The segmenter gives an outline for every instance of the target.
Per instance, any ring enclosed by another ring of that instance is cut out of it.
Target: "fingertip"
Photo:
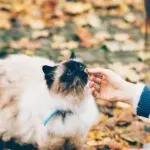
[[[93,91],[95,91],[95,87],[94,86],[90,89]]]
[[[94,86],[94,82],[91,81],[89,84],[90,88],[92,88]]]
[[[95,82],[97,83],[101,83],[102,79],[100,78],[95,78]]]
[[[100,85],[96,84],[95,83],[94,87],[96,91],[99,91],[100,89]]]
[[[99,92],[95,91],[96,98],[100,98],[100,96]]]
[[[91,76],[89,76],[89,80],[92,81],[93,77]]]
[[[94,97],[94,91],[91,92]]]

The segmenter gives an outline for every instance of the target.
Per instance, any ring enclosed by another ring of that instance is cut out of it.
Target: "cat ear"
[[[76,57],[75,52],[73,51],[71,51],[70,59],[75,59]]]
[[[54,81],[54,72],[57,67],[58,66],[52,66],[54,67],[45,65],[42,67],[43,73],[44,71],[44,75],[46,82],[46,83],[49,89],[51,87]]]
[[[42,67],[42,69],[44,73],[44,74],[48,74],[53,71],[55,70],[56,66],[52,66],[54,67],[45,65]]]

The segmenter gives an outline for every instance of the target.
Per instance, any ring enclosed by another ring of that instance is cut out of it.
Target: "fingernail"
[[[102,79],[98,78],[96,78],[96,82],[100,83]]]
[[[87,67],[84,71],[87,73],[89,73]]]
[[[101,87],[97,84],[95,84],[95,87],[98,91],[100,88]]]
[[[90,73],[87,68],[84,70],[90,77]]]

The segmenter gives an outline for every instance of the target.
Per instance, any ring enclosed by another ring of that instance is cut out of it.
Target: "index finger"
[[[88,72],[91,74],[99,74],[108,75],[109,73],[108,69],[98,68],[91,68],[93,69],[88,69]]]

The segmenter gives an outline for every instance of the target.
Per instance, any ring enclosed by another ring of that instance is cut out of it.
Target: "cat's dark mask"
[[[65,61],[56,66],[43,66],[43,70],[45,77],[45,78],[48,88],[53,90],[59,93],[63,93],[68,94],[71,92],[82,92],[82,91],[87,83],[88,81],[88,76],[86,72],[84,71],[86,67],[83,63],[80,62],[75,59],[76,57],[74,53],[72,53],[69,60],[67,61]]]

